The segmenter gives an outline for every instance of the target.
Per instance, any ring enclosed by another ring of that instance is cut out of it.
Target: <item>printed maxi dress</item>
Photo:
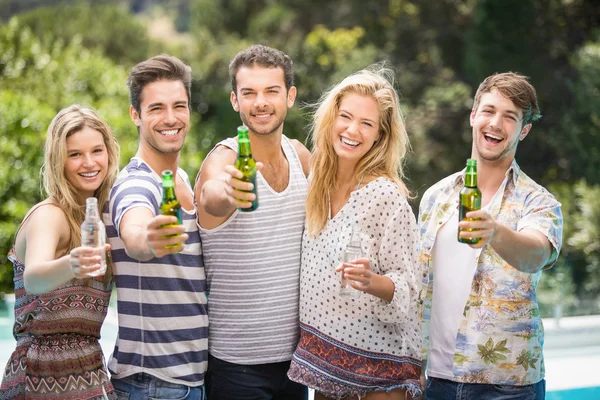
[[[385,178],[378,178],[351,193],[350,199],[336,215],[328,220],[325,229],[315,237],[303,233],[300,296],[300,341],[293,356],[288,376],[295,381],[335,399],[353,396],[364,396],[367,392],[388,391],[405,388],[415,396],[420,395],[421,349],[419,301],[421,274],[418,270],[417,255],[417,234],[415,217],[407,201],[393,182]],[[370,259],[371,270],[394,281],[395,291],[391,303],[362,292],[357,300],[339,297],[340,274],[334,271],[341,261],[341,253],[349,242],[354,219],[360,227],[362,252]]]
[[[0,388],[0,399],[48,399],[73,400],[96,399],[116,399],[105,364],[101,347],[99,343],[101,325],[105,319],[113,283],[107,285],[95,279],[73,279],[62,286],[48,293],[40,295],[33,295],[25,292],[23,278],[24,266],[19,260],[13,247],[7,256],[14,266],[15,310],[15,322],[13,332],[17,345],[6,366]]]

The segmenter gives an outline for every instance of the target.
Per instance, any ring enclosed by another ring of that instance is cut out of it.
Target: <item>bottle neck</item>
[[[251,149],[249,137],[247,132],[242,131],[238,133],[238,148],[239,146],[238,152],[239,156],[250,157],[251,157]]]
[[[360,232],[357,222],[352,227],[352,229],[350,241],[350,246],[357,247],[361,247]]]
[[[169,186],[163,186],[163,201],[167,200],[171,200],[176,198],[174,185],[173,187],[172,185]]]
[[[477,172],[475,171],[470,171],[468,169],[465,175],[465,186],[470,187],[477,187]]]
[[[99,218],[99,214],[97,206],[97,204],[87,204],[86,207],[86,219],[97,219]]]

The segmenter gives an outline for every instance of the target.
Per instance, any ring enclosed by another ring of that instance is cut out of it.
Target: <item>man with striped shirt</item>
[[[294,105],[296,89],[293,85],[292,60],[282,52],[265,46],[255,45],[237,54],[230,64],[230,76],[232,80],[231,104],[248,129],[253,156],[262,167],[257,174],[258,210],[242,213],[237,209],[249,207],[255,195],[242,191],[251,189],[251,184],[238,181],[242,174],[233,167],[237,154],[237,141],[233,138],[222,141],[210,152],[203,163],[195,190],[209,293],[209,314],[211,323],[209,337],[209,367],[206,384],[209,399],[229,400],[252,399],[277,400],[301,400],[307,397],[307,388],[289,380],[287,376],[291,358],[299,339],[299,280],[301,241],[305,217],[304,206],[306,195],[309,152],[302,144],[283,135],[283,124],[288,109]]]
[[[176,57],[161,55],[140,63],[132,69],[128,79],[130,94],[130,115],[139,132],[139,144],[137,153],[120,173],[111,191],[109,207],[104,216],[114,261],[118,303],[119,334],[109,365],[113,384],[120,399],[203,399],[204,393],[203,386],[208,354],[208,320],[206,306],[206,283],[192,189],[187,175],[178,165],[180,153],[190,124],[190,103],[191,69]],[[162,197],[161,172],[168,169],[174,172],[176,195],[181,204],[182,225],[164,227],[177,222],[177,218],[158,214]]]

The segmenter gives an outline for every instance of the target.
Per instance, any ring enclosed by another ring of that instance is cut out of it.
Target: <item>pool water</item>
[[[545,351],[547,386],[556,386],[554,390],[550,389],[546,394],[546,400],[600,400],[600,386],[592,386],[599,383],[595,370],[597,363],[596,353],[600,354],[600,347],[590,347],[575,349],[570,348],[560,352],[552,351]],[[3,369],[15,346],[15,341],[12,335],[14,320],[14,296],[7,295],[4,304],[0,304],[0,368]],[[107,361],[113,349],[117,334],[116,301],[116,293],[113,293],[107,317],[102,327],[100,343]],[[573,369],[577,371],[577,375],[580,379],[574,382],[572,377],[566,376],[565,373]],[[591,387],[566,388],[565,383],[570,385],[574,383],[581,386],[592,383]],[[581,375],[586,371],[591,372],[593,376]],[[565,358],[568,354],[570,357]]]
[[[554,391],[546,393],[546,400],[600,400],[600,386],[596,386],[598,387],[580,388],[573,389]]]

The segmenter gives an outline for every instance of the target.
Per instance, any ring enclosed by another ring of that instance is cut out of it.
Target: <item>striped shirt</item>
[[[210,339],[209,350],[214,357],[233,363],[249,365],[290,361],[299,337],[299,280],[301,245],[305,215],[305,205],[307,182],[298,155],[289,140],[283,135],[282,148],[289,164],[289,182],[287,188],[279,193],[272,189],[261,174],[257,173],[258,209],[252,212],[235,211],[231,217],[219,227],[209,230],[200,228],[209,292]],[[223,145],[237,152],[237,142],[233,139],[227,139],[216,146]]]
[[[109,369],[113,377],[119,379],[137,373],[144,372],[168,382],[190,386],[199,386],[203,384],[205,371],[207,366],[208,326],[205,271],[202,263],[200,239],[196,222],[196,210],[181,210],[183,224],[189,237],[182,252],[141,262],[131,258],[126,254],[123,241],[119,236],[121,219],[128,210],[138,207],[147,207],[157,216],[162,198],[161,177],[139,158],[132,158],[129,164],[120,172],[111,192],[108,210],[104,211],[104,219],[115,265],[114,273],[117,287],[119,332],[115,348],[109,363]],[[188,175],[179,168],[177,172],[191,191]]]

